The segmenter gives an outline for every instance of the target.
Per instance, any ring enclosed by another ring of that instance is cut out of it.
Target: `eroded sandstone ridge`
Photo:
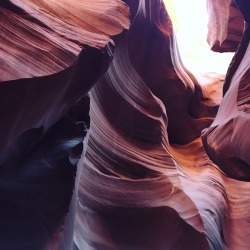
[[[1,76],[5,81],[0,84],[0,115],[5,119],[1,122],[0,197],[0,226],[6,230],[0,231],[0,242],[4,249],[116,250],[162,250],[249,249],[250,245],[249,149],[250,144],[249,101],[249,65],[249,25],[250,5],[247,0],[227,1],[207,1],[210,18],[208,38],[213,49],[222,51],[237,50],[228,70],[222,92],[221,79],[214,79],[214,83],[204,85],[182,63],[170,18],[163,2],[159,0],[96,1],[94,5],[92,1],[24,1],[12,0],[1,3],[1,33],[4,40],[1,50]],[[234,23],[232,8],[236,9],[240,20],[244,17],[244,29],[241,21]],[[220,106],[214,96],[221,95],[222,100]]]
[[[244,26],[244,19],[242,13],[237,5],[234,0],[227,0],[223,1],[219,0],[213,1],[208,0],[207,5],[209,14],[208,33],[208,42],[212,50],[219,52],[235,52],[237,49],[240,41],[242,37]]]
[[[90,1],[74,1],[71,3],[67,0],[54,1],[36,0],[38,1],[3,0],[1,4],[1,27],[1,52],[0,59],[1,65],[0,80],[2,81],[28,77],[41,76],[54,73],[64,69],[72,65],[75,61],[83,45],[88,45],[92,47],[102,48],[111,40],[110,36],[118,35],[124,28],[129,28],[128,9],[122,1],[99,1],[93,6]]]

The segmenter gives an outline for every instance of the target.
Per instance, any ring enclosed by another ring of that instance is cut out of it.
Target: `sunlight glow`
[[[180,52],[181,57],[184,64],[192,73],[195,72],[203,73],[208,72],[214,72],[220,74],[225,74],[234,53],[218,53],[211,51],[209,46],[206,41],[207,39],[207,29],[208,15],[206,5],[206,0],[191,0],[187,1],[181,0],[164,0],[165,5],[168,12],[171,18],[176,36]]]

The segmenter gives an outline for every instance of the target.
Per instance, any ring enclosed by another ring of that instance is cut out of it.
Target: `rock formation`
[[[208,36],[208,42],[211,47],[211,49],[217,52],[235,52],[237,49],[240,41],[242,37],[244,26],[244,19],[241,12],[238,7],[235,1],[226,0],[226,1],[217,0],[215,1],[210,1],[208,0],[207,3],[209,15]]]
[[[97,1],[95,5],[90,0],[78,1],[5,1],[0,5],[1,17],[0,27],[3,40],[1,51],[0,115],[5,119],[1,122],[0,195],[1,202],[0,213],[0,244],[3,249],[116,250],[126,250],[239,249],[249,249],[250,241],[248,236],[250,228],[249,168],[250,162],[248,149],[250,144],[249,101],[249,52],[249,22],[250,4],[244,0],[234,2],[207,0],[210,17],[208,40],[213,50],[223,52],[237,50],[228,70],[223,88],[223,98],[220,107],[214,96],[222,94],[221,79],[214,79],[214,84],[203,85],[182,63],[170,18],[163,2],[158,0]],[[243,33],[242,28],[242,15],[245,20]],[[234,9],[239,17],[235,22]]]

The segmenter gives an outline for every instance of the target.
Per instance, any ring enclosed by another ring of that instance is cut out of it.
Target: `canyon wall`
[[[106,250],[203,249],[249,249],[250,241],[248,234],[250,228],[249,167],[250,161],[248,149],[250,144],[249,101],[249,57],[249,21],[250,5],[247,0],[227,1],[207,1],[209,17],[208,40],[212,50],[220,52],[236,51],[226,75],[223,89],[220,80],[215,77],[212,83],[206,85],[184,66],[181,59],[170,16],[161,0],[98,1],[94,4],[90,1],[33,1],[5,0],[0,4],[1,20],[0,26],[2,40],[0,54],[1,67],[0,100],[1,130],[0,153],[0,197],[1,201],[0,214],[0,247],[4,249],[51,249]],[[217,96],[222,100],[219,104]]]

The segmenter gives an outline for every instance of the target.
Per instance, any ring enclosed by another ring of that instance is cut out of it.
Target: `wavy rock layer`
[[[71,67],[65,70],[55,74],[43,77],[22,79],[4,82],[0,84],[0,115],[6,119],[2,120],[0,133],[1,139],[0,146],[1,154],[0,163],[2,164],[10,155],[16,151],[15,146],[16,140],[18,141],[21,136],[31,129],[36,128],[41,128],[46,132],[48,128],[64,116],[73,104],[79,100],[84,95],[85,95],[94,83],[107,69],[110,61],[110,57],[107,50],[102,52],[96,49],[90,47],[81,52],[76,63]]]
[[[203,226],[196,206],[190,198],[183,192],[180,182],[180,177],[176,167],[177,163],[171,155],[166,130],[167,122],[166,111],[163,104],[151,91],[132,67],[126,54],[126,48],[121,45],[115,52],[113,63],[104,78],[100,80],[91,92],[91,108],[90,112],[91,122],[87,149],[86,149],[82,172],[79,185],[79,199],[75,232],[75,241],[78,249],[138,249],[165,249],[166,244],[171,249],[181,249],[188,244],[192,249],[207,249],[207,244],[203,232]],[[170,230],[168,223],[169,219],[176,225]],[[145,236],[149,234],[150,238],[145,242]],[[197,238],[196,242],[189,240],[193,237]],[[186,223],[183,218],[189,222],[194,228]],[[163,235],[157,233],[164,230]],[[116,233],[119,227],[120,233]],[[96,227],[101,229],[95,231]],[[129,235],[124,233],[130,231]],[[115,100],[116,105],[112,105]]]
[[[249,212],[249,199],[247,194],[249,189],[250,172],[249,171],[250,167],[249,148],[250,143],[248,133],[250,129],[250,123],[249,106],[250,102],[249,93],[250,93],[249,84],[250,60],[249,62],[250,51],[250,47],[249,43],[250,39],[249,24],[247,24],[242,41],[232,63],[226,79],[226,88],[224,88],[225,94],[217,115],[212,125],[207,129],[203,131],[202,138],[206,151],[209,156],[227,176],[228,182],[238,184],[234,186],[227,186],[227,190],[228,194],[227,198],[230,209],[226,216],[224,228],[224,236],[226,244],[224,249],[248,249],[250,244],[246,233],[249,229]],[[237,1],[241,8],[244,6],[243,15],[246,9],[250,10],[250,5],[243,1]],[[235,180],[239,180],[237,183]]]
[[[178,49],[174,42],[170,20],[160,1],[140,1],[136,18],[126,38],[115,50],[113,62],[104,76],[91,91],[91,107],[90,111],[91,123],[80,177],[74,240],[78,249],[247,249],[250,243],[247,235],[249,231],[248,214],[250,199],[247,194],[250,187],[250,183],[237,180],[231,178],[209,159],[204,149],[199,135],[202,129],[201,122],[213,119],[215,106],[212,101],[205,100],[199,84],[191,74],[184,68],[178,55]],[[237,100],[246,108],[248,75],[241,85],[242,91]],[[211,135],[211,142],[224,136],[231,128],[220,130],[218,135]],[[238,149],[246,157],[248,138]],[[189,121],[193,121],[191,127],[185,126]]]
[[[5,118],[1,123],[0,164],[1,187],[0,194],[1,203],[0,214],[0,225],[6,230],[1,230],[0,235],[1,248],[10,250],[21,249],[32,249],[36,250],[47,249],[60,249],[69,250],[72,244],[73,234],[74,208],[68,215],[75,179],[76,164],[81,154],[81,144],[86,132],[86,127],[88,112],[88,103],[84,97],[95,80],[106,71],[110,59],[108,54],[93,48],[88,48],[81,53],[76,64],[68,69],[53,75],[37,78],[8,81],[0,84],[0,110],[1,116]],[[78,145],[79,149],[73,149]]]
[[[25,1],[14,0],[1,2],[1,30],[3,35],[2,52],[3,79],[23,78],[0,83],[0,116],[5,118],[1,121],[0,140],[1,157],[0,162],[0,221],[1,225],[0,236],[1,247],[8,250],[25,249],[39,250],[43,249],[118,250],[181,250],[185,249],[200,250],[213,249],[248,250],[250,245],[249,233],[250,227],[249,210],[250,206],[249,189],[249,121],[249,24],[245,29],[242,41],[229,69],[224,88],[224,97],[216,116],[218,101],[218,79],[212,84],[201,86],[199,81],[184,67],[179,54],[170,19],[161,0],[127,0],[131,13],[132,25],[129,31],[114,38],[119,44],[112,53],[111,45],[106,45],[111,36],[118,33],[128,26],[128,10],[124,2],[100,0],[93,5],[93,1]],[[220,19],[220,25],[213,38],[225,38],[230,1],[225,1],[224,9],[221,1],[214,1],[223,13],[212,20],[216,22]],[[249,22],[250,5],[247,0],[236,0],[246,22]],[[84,150],[81,143],[88,127],[88,99],[85,95],[95,83],[90,92],[90,127],[84,142]],[[78,54],[83,44],[92,45],[87,47]],[[39,74],[43,77],[25,78]],[[82,149],[83,154],[76,168]],[[104,47],[102,51],[93,47]],[[47,76],[50,72],[58,72]]]
[[[107,16],[103,22],[108,22],[102,33],[88,30],[81,22],[77,22],[70,7],[71,2],[64,1],[64,11],[57,6],[49,6],[53,2],[29,1],[13,1],[19,8],[7,1],[0,1],[0,15],[1,43],[0,47],[1,77],[4,81],[0,85],[0,114],[3,119],[0,126],[0,177],[0,198],[1,202],[0,215],[0,225],[2,229],[0,233],[0,248],[8,250],[25,249],[39,250],[44,249],[60,249],[68,250],[72,247],[74,218],[75,218],[74,205],[75,193],[73,193],[77,163],[80,157],[82,149],[82,141],[86,133],[89,103],[86,94],[97,79],[106,71],[111,60],[111,46],[107,42],[111,41],[110,36],[121,32],[123,28],[128,25],[128,9],[124,3],[117,1],[107,1],[111,4],[106,6],[104,1],[99,3],[99,7],[104,4],[106,8],[97,13],[92,13],[92,22],[100,20],[102,15]],[[71,40],[72,31],[80,35]],[[100,50],[89,46],[104,47]],[[69,13],[66,19],[66,12],[67,6]],[[54,7],[58,12],[53,12]],[[82,0],[79,5],[83,5]],[[85,48],[81,49],[84,44]]]
[[[241,43],[232,63],[227,75],[226,82],[227,85],[224,88],[224,97],[217,115],[211,126],[203,132],[203,139],[206,146],[206,149],[212,160],[229,176],[236,179],[249,181],[249,169],[250,159],[247,152],[249,143],[250,143],[249,138],[239,131],[247,131],[250,129],[249,118],[249,107],[250,101],[249,94],[250,58],[249,60],[250,50],[250,31],[249,24],[246,22],[246,26]],[[250,11],[250,4],[244,5],[244,1],[237,1],[241,9],[244,7],[243,15],[246,8]],[[248,17],[244,15],[247,22],[248,18]]]
[[[213,123],[210,128],[203,132],[203,136],[205,143],[207,146],[207,151],[211,159],[229,176],[236,179],[250,181],[250,170],[249,168],[250,160],[248,152],[248,146],[250,142],[248,137],[244,135],[243,131],[249,131],[250,127],[249,118],[250,118],[249,111],[249,106],[250,102],[249,93],[250,89],[249,85],[250,67],[249,69],[250,62],[249,58],[250,52],[250,46],[248,45],[245,55],[238,68],[233,78],[229,89],[224,97],[218,113]]]
[[[105,0],[95,1],[94,8],[92,1],[42,1],[24,1],[14,0],[10,1],[4,0],[0,5],[0,35],[1,33],[0,58],[1,67],[0,76],[0,81],[3,81],[38,76],[42,76],[58,72],[72,65],[75,61],[83,46],[88,45],[93,47],[102,48],[109,42],[112,41],[110,37],[118,34],[125,28],[129,28],[128,11],[127,7],[121,0],[115,0],[109,1]]]

